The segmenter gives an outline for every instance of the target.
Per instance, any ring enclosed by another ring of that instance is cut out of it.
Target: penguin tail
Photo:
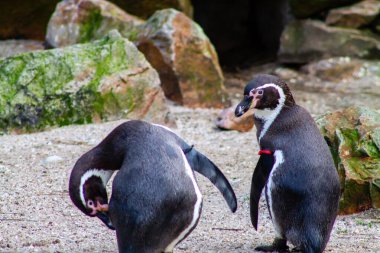
[[[236,196],[228,180],[217,166],[210,160],[205,156],[192,147],[185,150],[188,152],[184,152],[188,161],[192,168],[192,169],[201,174],[210,180],[222,194],[232,212],[235,212],[237,208],[237,203]]]

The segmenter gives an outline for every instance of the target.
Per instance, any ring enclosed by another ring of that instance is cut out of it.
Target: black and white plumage
[[[287,240],[303,252],[312,253],[322,252],[326,246],[337,214],[340,190],[338,175],[329,149],[310,114],[303,108],[296,104],[286,83],[277,77],[269,75],[259,75],[246,85],[244,92],[244,99],[240,102],[235,111],[235,116],[241,116],[250,109],[254,109],[254,118],[257,131],[257,139],[261,150],[269,150],[271,154],[263,154],[260,158],[253,174],[251,190],[251,218],[253,226],[257,229],[259,198],[264,187],[268,207],[276,233],[276,238],[272,245],[257,247],[258,251],[287,251]]]
[[[116,230],[119,252],[125,253],[130,252],[139,253],[172,252],[175,245],[187,237],[196,226],[200,216],[202,205],[202,196],[195,179],[194,170],[210,179],[215,186],[220,190],[232,211],[236,212],[237,204],[235,194],[228,181],[219,169],[206,157],[166,127],[135,120],[124,123],[116,128],[97,146],[82,156],[75,165],[70,176],[69,191],[71,199],[78,208],[87,215],[99,217],[109,228]],[[107,200],[106,185],[111,176],[117,170],[112,186],[112,195],[108,206]]]

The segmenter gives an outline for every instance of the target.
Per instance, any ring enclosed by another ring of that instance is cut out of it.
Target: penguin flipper
[[[196,171],[204,176],[210,180],[217,188],[222,194],[232,212],[235,212],[237,208],[237,203],[236,196],[228,180],[217,166],[210,160],[205,156],[196,150],[191,146],[185,153],[187,159],[192,169]]]
[[[250,197],[250,213],[252,225],[254,226],[255,230],[257,230],[258,220],[259,201],[261,196],[262,191],[269,177],[272,168],[274,164],[274,156],[272,155],[263,154],[259,159],[255,169],[252,177]]]

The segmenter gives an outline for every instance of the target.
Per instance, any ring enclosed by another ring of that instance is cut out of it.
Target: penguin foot
[[[267,245],[259,246],[255,248],[255,251],[266,252],[274,252],[285,253],[289,252],[289,248],[286,244],[286,239],[277,238],[273,241],[272,245]]]

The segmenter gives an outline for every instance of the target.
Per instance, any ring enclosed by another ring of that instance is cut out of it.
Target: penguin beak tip
[[[115,230],[115,227],[114,227],[110,218],[108,215],[108,212],[98,212],[96,215],[109,229],[114,230]]]
[[[235,115],[236,117],[240,117],[244,114],[244,110],[242,106],[238,106],[235,111]]]

